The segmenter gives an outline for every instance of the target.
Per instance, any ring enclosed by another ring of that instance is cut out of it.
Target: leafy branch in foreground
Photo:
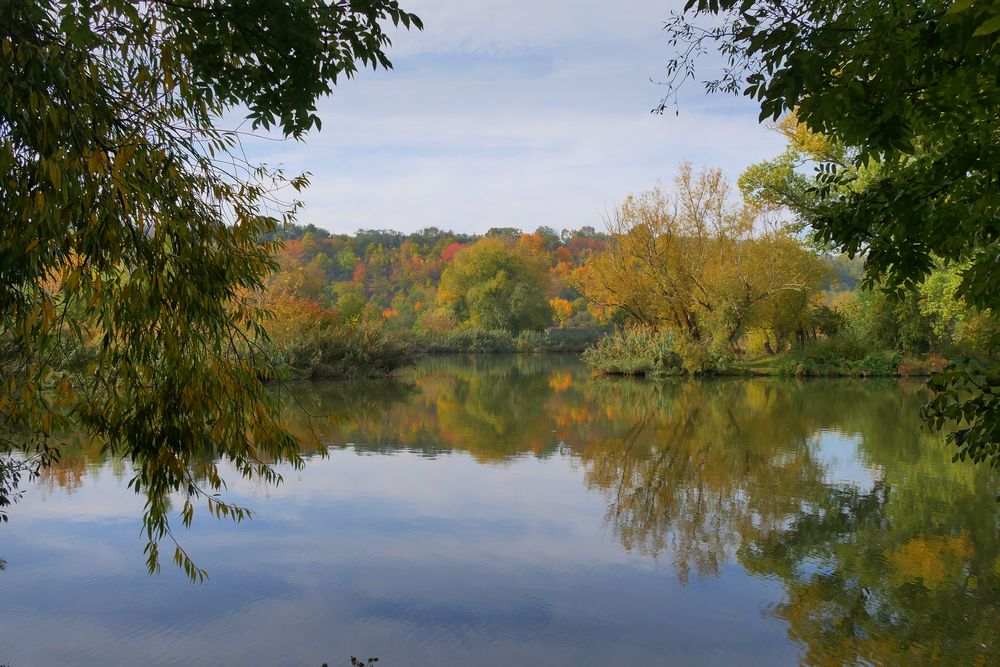
[[[994,468],[1000,468],[1000,376],[995,365],[983,363],[973,359],[950,367],[937,375],[928,384],[935,393],[931,401],[923,408],[923,414],[933,427],[940,429],[948,425],[957,425],[949,437],[958,449],[952,460],[969,460],[975,463],[986,462]]]
[[[146,555],[150,572],[159,569],[159,541],[173,538],[168,518],[174,493],[183,497],[182,522],[189,526],[199,499],[217,516],[241,520],[248,511],[220,500],[222,460],[244,477],[279,483],[274,463],[303,464],[295,438],[278,423],[276,398],[264,385],[274,374],[263,350],[266,315],[256,296],[275,267],[275,243],[261,240],[292,219],[300,203],[285,199],[307,185],[306,176],[286,177],[281,170],[247,162],[240,144],[241,132],[218,129],[215,121],[236,105],[246,105],[254,128],[279,125],[283,134],[297,138],[319,123],[314,104],[341,77],[352,77],[361,66],[390,67],[382,21],[421,26],[394,1],[246,0],[131,1],[9,0],[0,7],[0,387],[0,508],[16,499],[20,482],[48,465],[58,453],[60,432],[78,423],[112,455],[130,461],[135,471],[129,486],[145,496]],[[204,575],[175,543],[175,560],[193,579]]]

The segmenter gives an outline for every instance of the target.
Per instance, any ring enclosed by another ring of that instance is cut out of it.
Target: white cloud
[[[398,35],[392,54],[395,72],[364,72],[320,105],[325,130],[301,143],[249,143],[251,151],[262,159],[313,175],[301,221],[341,232],[370,227],[412,230],[431,225],[465,231],[483,231],[492,226],[557,227],[600,226],[602,212],[614,206],[625,194],[669,180],[681,161],[723,167],[733,179],[745,166],[777,152],[780,141],[758,126],[752,104],[720,95],[707,99],[696,85],[687,89],[679,117],[650,115],[664,90],[651,82],[670,55],[660,28],[669,8],[650,2],[603,3],[566,0],[462,3],[420,0],[408,6],[425,20],[426,31]]]
[[[452,0],[410,0],[403,5],[421,17],[426,28],[421,32],[402,33],[394,39],[395,53],[402,56],[418,53],[453,51],[497,54],[528,49],[538,49],[569,42],[612,40],[621,35],[641,33],[656,34],[670,9],[684,4],[676,0],[667,3],[638,0],[619,0],[612,4],[604,0],[547,0],[539,1],[513,0],[478,0],[474,2],[456,2]]]

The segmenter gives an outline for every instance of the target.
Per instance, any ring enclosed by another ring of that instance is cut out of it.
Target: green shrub
[[[607,332],[603,328],[554,328],[543,331],[526,330],[519,333],[516,337],[505,331],[466,328],[446,332],[435,335],[427,332],[418,332],[413,340],[413,344],[420,350],[430,353],[448,353],[452,352],[471,353],[546,352],[581,352],[601,338]]]
[[[477,353],[502,352],[513,352],[518,350],[513,336],[508,331],[491,331],[479,329],[460,329],[435,336],[427,335],[418,339],[417,344],[423,351],[434,353],[460,352]]]
[[[690,375],[709,374],[724,372],[731,364],[733,357],[732,347],[726,337],[717,337],[704,341],[698,341],[687,335],[674,337],[672,348],[685,372]]]
[[[674,340],[672,334],[657,331],[649,327],[638,325],[632,325],[618,329],[602,338],[583,352],[583,360],[594,371],[604,374],[637,375],[657,376],[682,374],[686,371],[681,358],[674,350]]]
[[[904,358],[898,366],[898,375],[905,377],[927,377],[944,370],[949,364],[948,360],[941,356],[937,355],[931,355],[923,359],[915,358]]]
[[[273,363],[294,377],[332,378],[384,376],[412,362],[414,354],[411,345],[387,334],[380,325],[371,323],[343,324],[324,314],[320,317],[299,316],[298,320],[287,320],[271,332],[270,347],[266,352]]]
[[[801,377],[805,376],[891,377],[899,374],[901,355],[895,351],[868,352],[850,335],[812,342],[803,349],[794,351],[775,365],[775,374]]]
[[[362,324],[354,327],[345,327],[338,330],[331,330],[319,340],[318,361],[310,368],[310,376],[314,378],[381,377],[412,363],[414,355],[411,346],[388,334],[379,326]]]
[[[515,339],[515,346],[518,351],[523,352],[540,352],[549,349],[552,343],[550,334],[546,331],[535,331],[527,330],[519,333]]]

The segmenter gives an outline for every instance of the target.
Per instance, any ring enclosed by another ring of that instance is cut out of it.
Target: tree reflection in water
[[[995,483],[988,470],[954,465],[941,439],[921,432],[917,412],[923,400],[918,382],[874,381],[728,379],[655,383],[629,379],[592,378],[572,357],[511,356],[427,358],[401,382],[305,383],[294,388],[297,404],[289,404],[285,418],[307,447],[353,445],[361,452],[415,451],[427,456],[456,451],[467,452],[480,462],[501,464],[513,457],[567,455],[580,463],[586,485],[606,496],[606,521],[625,549],[667,561],[680,579],[717,576],[727,564],[737,564],[753,575],[782,582],[785,600],[766,612],[785,623],[806,664],[985,664],[1000,648],[1000,545]],[[79,446],[50,471],[50,482],[73,485],[84,465],[99,459],[99,448]],[[339,415],[339,419],[306,418],[306,414]],[[846,459],[850,478],[840,479]]]

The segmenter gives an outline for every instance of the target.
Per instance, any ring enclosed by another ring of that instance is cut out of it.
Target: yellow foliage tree
[[[631,318],[659,330],[673,331],[684,344],[704,349],[714,344],[718,349],[739,353],[741,337],[751,328],[774,318],[774,306],[805,309],[809,299],[801,298],[817,288],[824,271],[819,260],[760,207],[733,200],[730,187],[719,170],[703,170],[696,174],[690,164],[683,164],[669,195],[661,187],[639,195],[630,195],[608,221],[611,239],[606,250],[597,256],[580,279],[586,297],[600,307],[624,310]]]
[[[559,326],[565,326],[566,322],[573,316],[573,306],[567,299],[561,298],[554,298],[549,300],[549,304],[552,310],[554,317],[558,322]]]

